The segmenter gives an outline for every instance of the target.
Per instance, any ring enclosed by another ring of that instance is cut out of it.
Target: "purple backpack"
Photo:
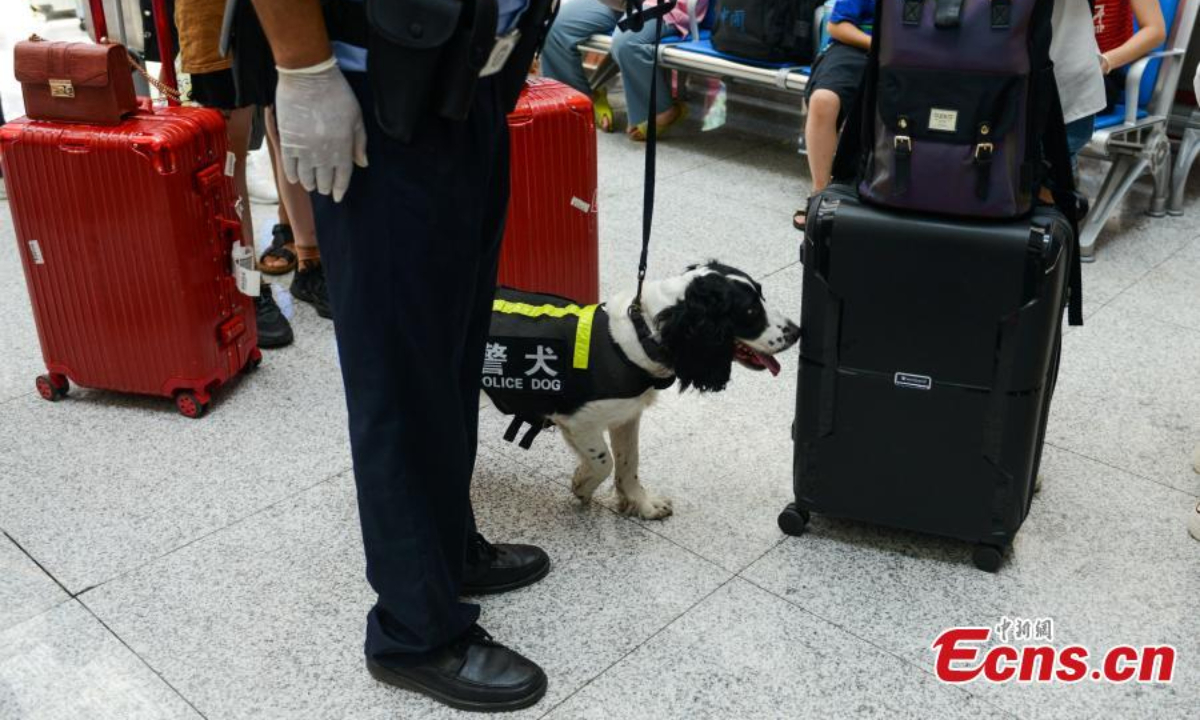
[[[843,137],[860,133],[852,142],[861,197],[876,204],[901,209],[963,217],[1004,219],[1028,214],[1038,188],[1048,177],[1042,138],[1054,123],[1061,130],[1062,120],[1049,52],[1052,0],[878,0],[872,53],[858,109],[859,130],[852,115]],[[1057,164],[1066,161],[1057,151]]]

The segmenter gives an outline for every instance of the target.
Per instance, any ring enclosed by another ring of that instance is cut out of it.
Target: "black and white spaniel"
[[[793,346],[799,338],[799,326],[766,304],[760,284],[741,271],[714,261],[688,268],[682,275],[644,284],[640,314],[629,312],[635,294],[623,292],[597,308],[589,339],[591,360],[573,390],[556,396],[523,394],[485,375],[485,391],[499,410],[532,421],[554,423],[579,460],[572,484],[574,495],[587,502],[613,471],[620,510],[647,519],[662,519],[673,513],[670,499],[649,492],[640,484],[638,431],[641,414],[654,401],[658,390],[677,380],[682,390],[694,388],[701,392],[719,392],[727,386],[734,362],[751,369],[779,374],[780,366],[774,355]],[[493,312],[492,335],[497,347],[511,331],[511,316]],[[496,308],[512,308],[512,304],[501,291]],[[536,358],[540,360],[545,347],[539,346]],[[521,384],[519,377],[508,384]]]

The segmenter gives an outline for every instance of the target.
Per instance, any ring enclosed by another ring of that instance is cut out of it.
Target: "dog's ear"
[[[656,318],[663,346],[683,390],[693,386],[702,392],[720,391],[724,389],[730,378],[734,352],[734,329],[730,317],[731,295],[727,280],[716,273],[698,276],[690,282],[682,300],[660,312]]]

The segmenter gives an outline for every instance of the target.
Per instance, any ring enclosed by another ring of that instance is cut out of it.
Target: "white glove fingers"
[[[284,169],[285,175],[289,183],[294,184],[299,183],[299,172],[298,168],[299,158],[295,155],[290,154],[284,150]]]
[[[317,186],[316,177],[316,170],[313,164],[314,156],[310,153],[306,153],[300,157],[298,165],[298,182],[303,186],[306,191],[311,192],[315,190]]]
[[[318,192],[323,195],[330,195],[333,191],[335,173],[348,172],[348,167],[344,171],[340,162],[337,167],[329,165],[322,166],[316,169],[316,180]]]
[[[368,163],[366,151],[367,143],[367,137],[364,124],[360,119],[355,128],[354,147],[354,161],[357,166],[361,168],[368,168]]]
[[[332,197],[335,202],[341,202],[347,191],[350,184],[353,168],[352,164],[338,168],[332,184]]]

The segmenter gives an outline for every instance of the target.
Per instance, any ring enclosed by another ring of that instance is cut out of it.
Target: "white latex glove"
[[[303,69],[277,68],[279,73],[275,108],[285,174],[290,182],[298,182],[307,190],[333,196],[339,203],[349,187],[353,166],[367,167],[366,134],[360,105],[334,59]]]

